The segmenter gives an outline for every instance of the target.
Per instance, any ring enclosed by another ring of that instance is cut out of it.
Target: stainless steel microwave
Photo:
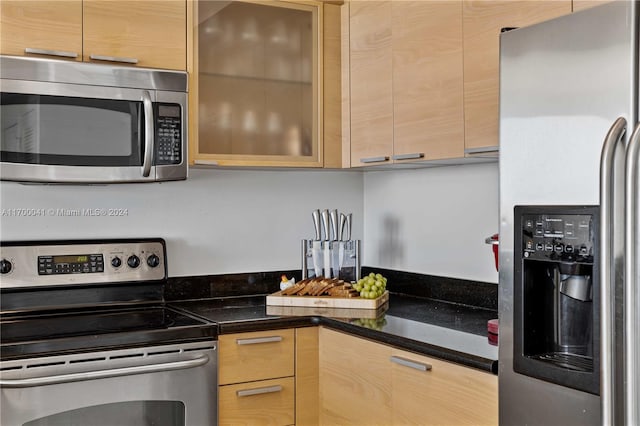
[[[0,55],[0,179],[27,182],[91,183],[147,182],[187,179],[187,76],[185,72],[73,62],[68,61]]]

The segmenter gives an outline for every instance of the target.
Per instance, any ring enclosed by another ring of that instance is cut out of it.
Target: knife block
[[[302,242],[302,277],[303,279],[321,276],[328,278],[337,278],[349,282],[356,281],[361,278],[360,247],[360,240],[338,241],[317,241],[305,239]],[[328,270],[325,269],[326,264],[330,266]]]

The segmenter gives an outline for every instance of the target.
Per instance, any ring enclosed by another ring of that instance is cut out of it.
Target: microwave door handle
[[[632,425],[638,424],[637,398],[639,390],[638,385],[636,361],[638,355],[637,342],[636,302],[637,298],[637,271],[638,251],[637,247],[638,239],[638,201],[636,196],[638,189],[640,153],[640,124],[637,124],[635,129],[630,138],[627,146],[625,164],[625,261],[624,286],[625,310],[624,314],[625,340],[625,374],[627,378],[626,387],[624,394],[625,402],[625,424]]]
[[[601,369],[600,373],[601,385],[601,424],[609,426],[619,422],[614,422],[614,400],[615,378],[613,351],[613,341],[615,302],[614,290],[615,282],[615,264],[613,260],[615,248],[613,239],[623,237],[616,234],[617,212],[615,206],[617,197],[621,195],[616,186],[616,159],[620,157],[619,150],[623,148],[622,142],[627,128],[627,121],[621,116],[613,124],[605,137],[600,162],[600,235],[601,247],[600,272],[601,286],[600,317],[601,338],[600,347]]]
[[[142,177],[149,177],[150,173],[155,145],[154,128],[153,105],[149,91],[142,91],[142,97],[144,112],[145,135],[144,140],[144,154],[142,168]]]

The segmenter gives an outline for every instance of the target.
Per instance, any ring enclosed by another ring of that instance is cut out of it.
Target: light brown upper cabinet
[[[437,160],[463,157],[464,144],[463,114],[462,13],[461,3],[453,1],[417,1],[393,0],[392,5],[393,27],[392,47],[393,55],[393,159],[395,163],[414,160]]]
[[[349,24],[350,56],[349,76],[350,86],[350,123],[351,167],[416,161],[449,159],[463,156],[464,136],[463,130],[462,63],[462,6],[460,2],[442,1],[354,1],[350,2]]]
[[[0,4],[1,11],[0,50],[1,54],[56,58],[90,62],[122,63],[144,67],[186,70],[186,0],[108,1],[89,0],[79,1],[23,1],[3,0]]]
[[[0,53],[7,55],[17,55],[42,56],[82,61],[82,0],[66,1],[25,1],[1,0],[0,5]]]
[[[236,166],[324,167],[325,163],[324,112],[331,116],[333,125],[328,131],[328,139],[334,140],[337,155],[341,155],[340,100],[340,7],[315,1],[199,1],[194,3],[194,55],[190,81],[191,111],[198,113],[191,116],[191,163]],[[323,104],[324,92],[336,88],[333,104]],[[333,48],[323,56],[324,41]],[[333,80],[324,80],[325,70]]]
[[[392,63],[392,6],[390,1],[353,1],[348,3],[349,11],[349,75],[351,167],[389,162],[393,152],[393,87],[392,78],[393,74]]]
[[[552,18],[571,13],[572,4],[570,0],[547,1],[517,1],[463,0],[464,65],[464,111],[465,151],[467,156],[482,155],[498,151],[499,91],[499,35],[502,29],[526,26]]]
[[[614,1],[615,0],[573,0],[573,10],[574,12],[586,9]]]
[[[128,63],[142,67],[186,70],[186,0],[151,0],[139,1],[83,0],[83,55],[84,61],[91,62]]]

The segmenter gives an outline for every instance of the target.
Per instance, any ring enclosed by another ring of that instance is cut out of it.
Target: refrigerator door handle
[[[625,302],[624,314],[625,364],[624,369],[627,380],[625,386],[625,425],[639,425],[637,400],[638,394],[638,373],[637,366],[638,348],[637,311],[636,313],[638,256],[637,243],[639,242],[637,225],[638,221],[638,201],[637,196],[639,175],[638,166],[640,159],[640,122],[630,137],[626,152],[625,165],[625,225],[624,296]]]
[[[601,335],[601,348],[600,352],[601,364],[600,376],[601,380],[601,423],[606,426],[615,424],[614,417],[614,402],[615,376],[613,352],[615,301],[614,244],[614,225],[616,217],[615,198],[620,195],[616,189],[616,159],[620,156],[619,152],[626,132],[627,122],[623,117],[619,117],[613,124],[605,137],[600,162],[600,200],[601,218],[600,228],[601,256],[600,260],[601,304],[601,317],[600,321]]]

